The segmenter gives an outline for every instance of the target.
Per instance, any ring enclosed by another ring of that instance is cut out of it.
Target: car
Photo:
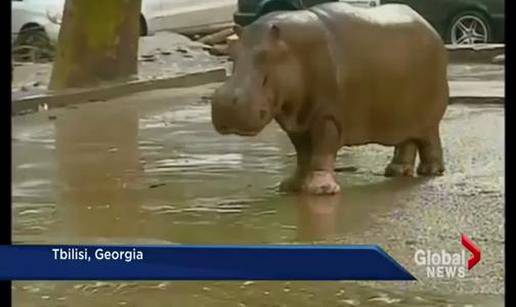
[[[159,31],[191,32],[208,27],[221,27],[232,23],[232,15],[236,8],[236,0],[142,0],[142,8],[140,18],[140,35],[150,35]],[[57,41],[65,0],[11,0],[12,25],[12,41],[31,43],[44,40]],[[101,8],[102,2],[98,2]]]
[[[33,45],[46,44],[49,40],[53,41],[57,41],[60,25],[59,26],[60,18],[64,5],[64,0],[11,0],[11,43]]]
[[[448,43],[459,45],[466,45],[493,42],[504,42],[505,4],[505,0],[382,0],[382,4],[393,3],[402,3],[410,6],[424,17],[437,31],[443,38]]]
[[[261,16],[272,11],[285,10],[300,10],[318,4],[330,2],[345,2],[355,6],[370,7],[392,3],[404,4],[410,6],[427,20],[441,36],[445,42],[458,45],[465,45],[495,42],[504,42],[504,25],[505,21],[504,0],[375,0],[279,0],[238,0],[238,8],[233,17],[235,23],[242,26],[248,25]]]
[[[305,0],[238,0],[238,9],[233,16],[234,23],[241,26],[245,26],[251,23],[263,15],[273,11],[284,10],[298,10],[307,8],[317,4],[329,2],[345,2],[355,6],[364,7],[373,7],[379,5],[380,0]]]
[[[237,0],[142,0],[142,23],[147,32],[143,33],[147,35],[160,31],[173,31],[181,33],[194,33],[207,28],[215,29],[231,26],[232,22],[232,15],[237,7]]]

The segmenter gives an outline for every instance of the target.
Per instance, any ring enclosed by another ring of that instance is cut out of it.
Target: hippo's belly
[[[448,87],[446,74],[447,58],[446,51],[440,38],[427,22],[409,8],[404,6],[396,6],[373,9],[351,9],[336,4],[320,6],[319,10],[327,11],[320,16],[327,28],[330,50],[330,56],[334,62],[336,80],[338,91],[333,107],[341,126],[343,146],[375,142],[388,145],[397,144],[407,139],[420,137],[440,122],[446,108],[448,96]],[[392,10],[392,15],[383,14]],[[404,18],[394,18],[397,14]]]

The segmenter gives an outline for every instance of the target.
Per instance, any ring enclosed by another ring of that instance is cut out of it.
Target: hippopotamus
[[[232,49],[233,72],[223,85],[216,89],[212,98],[212,123],[217,133],[255,136],[274,119],[289,137],[297,154],[297,167],[293,175],[280,183],[280,189],[286,191],[300,191],[312,194],[334,194],[341,191],[334,170],[337,153],[341,147],[363,145],[374,143],[394,147],[394,155],[385,170],[385,176],[414,176],[415,157],[419,154],[418,176],[443,175],[444,165],[439,126],[448,104],[449,91],[447,79],[447,52],[441,38],[428,22],[407,5],[389,4],[373,8],[359,8],[343,3],[325,3],[305,10],[268,13],[244,28],[235,27],[239,39]]]

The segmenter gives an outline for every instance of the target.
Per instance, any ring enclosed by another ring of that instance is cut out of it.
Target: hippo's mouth
[[[251,130],[231,129],[227,128],[223,127],[225,128],[220,128],[216,130],[222,135],[228,135],[233,134],[241,136],[256,136],[260,131],[255,130]]]

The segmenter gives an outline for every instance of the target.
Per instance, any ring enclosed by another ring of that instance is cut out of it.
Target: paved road
[[[149,92],[118,99],[13,118],[13,240],[25,243],[102,242],[248,244],[298,243],[353,244],[378,243],[420,280],[413,283],[235,283],[108,283],[14,283],[14,302],[19,306],[114,306],[169,305],[171,301],[180,306],[367,306],[385,305],[408,306],[502,306],[504,275],[504,110],[501,105],[453,105],[449,107],[442,128],[447,170],[445,176],[432,179],[387,179],[381,175],[393,149],[374,145],[344,149],[339,152],[340,181],[344,189],[340,196],[317,198],[279,194],[273,186],[293,169],[295,163],[292,146],[277,125],[272,124],[255,138],[216,135],[211,126],[209,102],[205,98],[216,85],[195,88]],[[482,262],[462,279],[441,280],[427,278],[423,267],[415,265],[413,257],[417,248],[461,252],[460,236],[464,232],[482,248]]]

